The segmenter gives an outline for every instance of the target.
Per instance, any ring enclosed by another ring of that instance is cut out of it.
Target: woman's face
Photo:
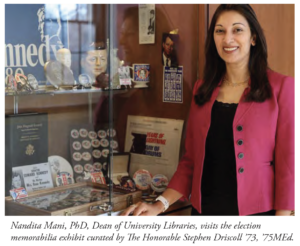
[[[120,37],[119,42],[122,59],[124,60],[126,64],[130,64],[140,62],[142,62],[146,60],[145,56],[149,50],[148,46],[146,45],[140,45],[139,42],[138,27],[138,23],[135,23],[133,19],[131,18],[126,18],[123,22],[121,28]]]
[[[225,61],[226,65],[232,65],[230,64],[241,65],[247,65],[249,61],[250,53],[251,42],[255,41],[251,34],[250,28],[248,23],[246,19],[242,15],[235,11],[228,11],[222,13],[217,20],[214,31],[214,39],[217,51],[220,57]]]
[[[138,32],[136,24],[133,22],[132,18],[126,18],[123,23],[121,28],[120,39],[119,41],[121,48],[123,59],[128,63],[133,63],[135,59],[134,58],[135,54],[135,49],[137,49],[139,45],[138,40]]]

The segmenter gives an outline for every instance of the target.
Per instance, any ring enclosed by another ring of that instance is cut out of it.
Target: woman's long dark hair
[[[221,4],[217,9],[213,17],[209,28],[205,46],[205,61],[203,83],[199,88],[195,97],[195,102],[199,105],[205,104],[210,98],[214,89],[215,89],[226,72],[226,67],[225,63],[218,54],[214,40],[214,29],[217,20],[222,13],[226,11],[235,11],[244,16],[249,24],[251,32],[251,35],[255,35],[255,46],[251,46],[250,51],[250,57],[248,67],[251,80],[251,87],[246,96],[245,101],[249,101],[262,102],[271,97],[271,88],[268,80],[267,73],[268,66],[267,59],[267,43],[262,29],[257,19],[255,12],[249,4]]]

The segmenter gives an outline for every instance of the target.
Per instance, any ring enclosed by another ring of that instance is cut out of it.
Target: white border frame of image
[[[296,216],[289,217],[285,216],[275,218],[259,216],[253,217],[249,216],[242,217],[202,217],[200,223],[198,217],[188,217],[189,223],[204,224],[206,222],[221,223],[225,221],[229,223],[247,222],[258,223],[262,224],[262,228],[261,233],[284,233],[284,232],[293,233],[295,241],[290,245],[299,245],[300,240],[298,231],[299,215],[297,219],[297,212],[300,208],[299,196],[296,191]],[[123,229],[118,230],[118,224],[123,228],[126,222],[154,225],[155,222],[164,225],[165,222],[174,221],[177,223],[186,223],[187,219],[185,216],[171,217],[157,216],[159,217],[145,217],[141,218],[132,216],[128,217],[121,217],[113,216],[106,219],[103,215],[100,224],[113,224],[113,230],[105,230],[105,234],[118,233],[124,234],[130,232]],[[34,219],[31,216],[18,217],[10,216],[4,216],[4,203],[1,203],[1,214],[3,223],[0,224],[0,229],[3,233],[2,241],[9,245],[19,245],[21,242],[9,242],[10,235],[21,235],[35,235],[48,232],[44,230],[14,230],[10,229],[11,225],[13,221],[19,221],[23,223],[30,223]],[[80,223],[85,221],[92,228],[93,223],[100,223],[94,216],[85,217],[48,217],[46,221],[50,222],[70,224],[73,219]],[[173,230],[173,232],[182,235],[185,233],[196,234],[207,232],[210,233],[216,230],[210,230],[200,231],[198,227],[198,230]],[[285,3],[291,3],[295,4],[295,25],[299,26],[300,5],[293,1],[289,1]],[[87,235],[92,234],[100,230],[74,230],[70,232]],[[299,149],[299,130],[295,127],[295,149]],[[299,47],[295,45],[295,67],[296,68],[299,61]],[[155,230],[148,231],[144,230],[135,230],[137,236],[141,236],[145,233],[155,233]],[[295,110],[295,125],[299,127],[299,110]],[[41,217],[34,217],[35,223],[45,224],[45,219]],[[5,159],[4,148],[0,148],[0,155],[4,163]],[[299,95],[300,91],[299,83],[295,83],[295,93]],[[295,97],[295,105],[297,109],[300,104],[300,97]],[[295,31],[295,44],[297,44],[299,43],[299,34]],[[55,230],[56,235],[65,235],[64,230]],[[260,233],[254,230],[240,230],[244,233]],[[295,179],[296,190],[299,190],[300,179]],[[299,163],[299,150],[295,155],[295,163]],[[295,74],[295,78],[300,77],[299,70],[295,69]],[[300,168],[296,168],[295,176],[299,177]],[[65,245],[64,241],[56,241],[56,245]],[[1,13],[4,17],[4,4],[1,4]],[[263,3],[283,3],[278,1],[266,1]],[[1,122],[2,132],[4,128],[4,116]],[[230,230],[216,231],[231,234]],[[232,242],[221,242],[225,245],[232,245]],[[201,2],[192,0],[190,3],[201,4]],[[220,242],[211,242],[211,245],[219,245]],[[165,1],[165,3],[175,4],[175,1]],[[160,230],[156,235],[162,235],[164,231]],[[8,3],[19,3],[19,1],[12,0]],[[2,43],[5,43],[5,37],[2,35]],[[261,1],[251,1],[251,3],[261,3]],[[4,78],[4,70],[1,70],[2,78]],[[144,1],[131,1],[138,4]],[[1,59],[1,63],[4,68],[4,59]],[[4,198],[4,190],[2,187],[1,192]],[[213,1],[209,3],[220,3],[220,1]],[[234,3],[241,3],[241,1],[230,1]],[[4,34],[4,22],[1,27]],[[110,1],[109,3],[119,3],[116,1]],[[2,168],[2,176],[6,172]],[[31,3],[41,3],[35,0]],[[0,109],[4,110],[4,104]],[[45,0],[45,2],[50,2],[50,0]],[[4,97],[4,92],[0,95]],[[116,241],[112,243],[119,244]],[[207,4],[207,1],[202,3]],[[3,103],[5,98],[2,98]],[[152,244],[153,242],[148,242]]]

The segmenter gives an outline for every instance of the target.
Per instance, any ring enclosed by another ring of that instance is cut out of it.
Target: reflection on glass
[[[77,5],[75,4],[64,4],[60,5],[60,11],[61,19],[65,21],[70,20],[76,20],[77,18]]]
[[[91,12],[89,7],[88,9],[88,6],[92,7],[90,6],[92,5],[83,4],[79,4],[77,5],[78,7],[78,20],[87,21],[89,17]]]
[[[76,188],[60,191],[54,192],[50,194],[42,195],[34,197],[30,197],[18,200],[16,202],[29,206],[49,211],[55,211],[85,204],[92,202],[108,199],[109,195],[109,192],[104,190],[99,189],[90,187],[79,187],[81,188]],[[114,195],[123,194],[121,193],[114,193]]]

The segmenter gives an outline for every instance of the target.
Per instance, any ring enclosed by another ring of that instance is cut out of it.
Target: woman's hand
[[[158,201],[156,203],[152,204],[148,204],[143,202],[139,202],[135,204],[131,205],[119,215],[124,216],[132,215],[135,216],[155,216],[162,212],[164,208],[164,206],[162,202]]]

